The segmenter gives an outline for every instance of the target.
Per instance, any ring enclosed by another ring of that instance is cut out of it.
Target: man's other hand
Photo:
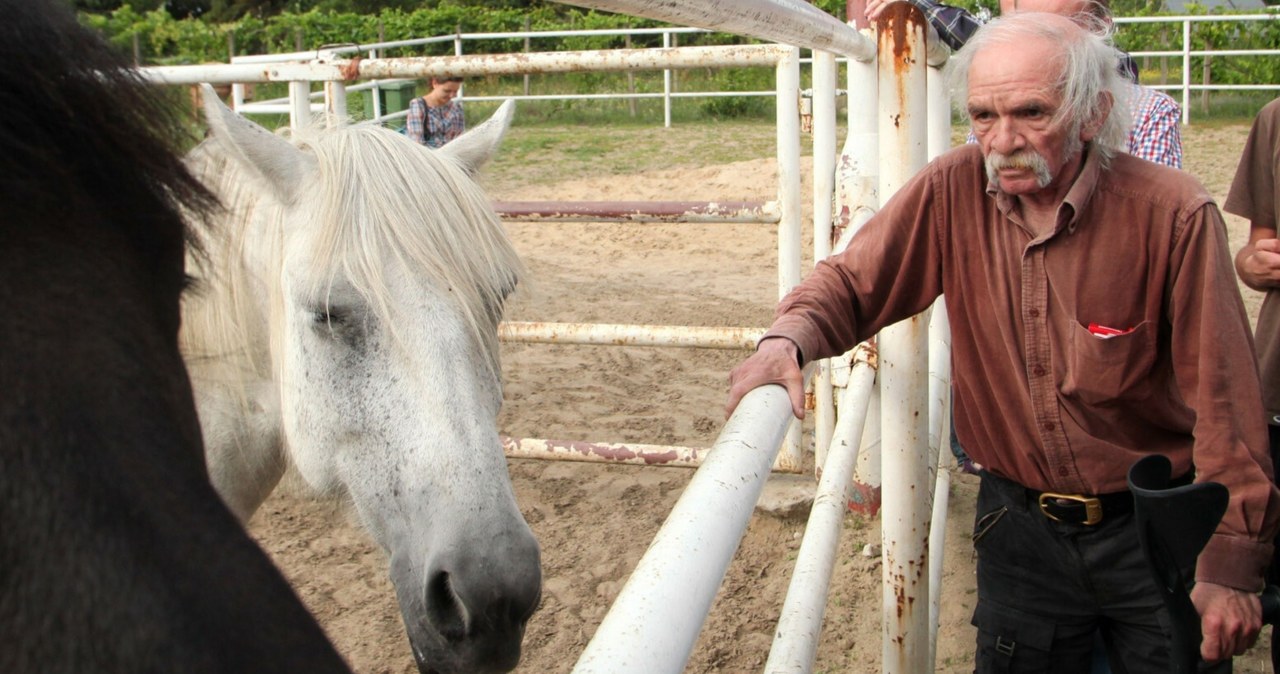
[[[1257,595],[1225,586],[1199,581],[1192,589],[1191,598],[1201,617],[1202,636],[1201,649],[1201,658],[1210,663],[1241,655],[1254,644],[1262,627],[1261,604]]]

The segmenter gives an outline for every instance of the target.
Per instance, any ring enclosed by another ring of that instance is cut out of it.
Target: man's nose
[[[1025,147],[1025,141],[1017,125],[1012,119],[1002,118],[995,123],[990,130],[991,144],[991,149],[1005,155],[1012,154]]]

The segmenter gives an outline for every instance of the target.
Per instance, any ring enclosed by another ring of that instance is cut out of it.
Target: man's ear
[[[1092,117],[1082,125],[1080,133],[1082,142],[1088,142],[1094,139],[1097,135],[1110,114],[1112,107],[1114,103],[1114,99],[1110,92],[1100,92],[1097,102],[1097,106],[1093,112]]]

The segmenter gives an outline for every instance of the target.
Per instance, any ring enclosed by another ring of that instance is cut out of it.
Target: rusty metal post
[[[923,313],[882,330],[879,337],[882,428],[882,456],[883,600],[883,673],[908,674],[931,671],[928,596],[928,541],[933,482],[928,454],[928,317]],[[923,167],[927,161],[926,29],[925,16],[911,4],[900,2],[890,4],[878,22],[880,192],[885,201]]]

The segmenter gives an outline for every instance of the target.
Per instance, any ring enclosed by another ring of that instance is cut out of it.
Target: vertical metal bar
[[[530,75],[527,73],[523,75],[523,94],[526,96],[530,95]],[[531,40],[529,35],[525,35],[523,39],[523,52],[527,53],[531,51]],[[531,29],[531,24],[530,17],[525,16],[523,20],[523,28],[527,34]]]
[[[939,298],[930,312],[929,333],[929,402],[930,456],[934,458],[933,469],[936,473],[929,536],[928,585],[929,607],[929,654],[927,662],[930,671],[936,671],[936,659],[941,597],[941,577],[945,559],[946,527],[949,499],[950,472],[942,469],[942,457],[950,453],[951,404],[950,395],[950,332],[945,298]],[[928,121],[929,132],[928,155],[931,159],[945,152],[951,146],[951,114],[949,97],[941,69],[930,66],[927,70]]]
[[[290,127],[296,130],[302,128],[310,123],[311,117],[309,96],[310,92],[310,81],[290,81],[289,86],[290,110]]]
[[[930,66],[927,70],[928,145],[927,156],[931,160],[950,149],[952,129],[951,120],[950,99],[942,69]]]
[[[1182,121],[1183,125],[1189,125],[1190,95],[1190,62],[1191,40],[1191,23],[1190,19],[1183,19],[1182,58],[1183,62],[1182,69]]]
[[[627,93],[632,96],[636,93],[634,73],[632,70],[627,70],[626,74],[627,82]],[[637,114],[636,98],[630,97],[626,100],[629,112],[629,117],[635,118]],[[632,43],[631,34],[624,35],[625,48],[632,49]]]
[[[878,73],[876,61],[867,62],[849,61],[847,77],[848,134],[837,165],[837,202],[835,211],[834,252],[842,251],[854,233],[866,223],[879,207]],[[876,514],[880,506],[880,445],[881,433],[879,387],[873,390],[868,422],[864,431],[852,486],[853,499],[851,506],[861,512]],[[848,355],[832,360],[833,385],[840,387],[848,381]],[[837,434],[832,442],[845,441]],[[844,410],[837,410],[838,419],[844,415]],[[867,28],[868,39],[875,33]]]
[[[672,71],[669,69],[663,69],[663,99],[664,121],[664,128],[671,128],[672,78]],[[671,44],[671,34],[668,32],[663,32],[663,44],[664,48],[670,48]]]
[[[831,255],[832,240],[834,183],[835,179],[837,121],[836,116],[836,96],[837,68],[835,55],[830,52],[814,51],[811,72],[813,115],[813,245],[815,264]],[[814,379],[814,437],[815,467],[821,469],[833,436],[835,410],[829,359],[819,362]]]
[[[920,314],[882,330],[879,338],[882,417],[882,484],[889,486],[882,491],[883,563],[883,673],[888,674],[911,674],[928,671],[929,655],[927,549],[931,493],[924,485],[933,485],[927,457],[928,439],[927,318]],[[891,3],[879,21],[879,84],[880,193],[885,201],[927,162],[926,60],[925,19],[921,11],[906,3]]]
[[[791,47],[779,61],[776,68],[777,88],[776,99],[777,141],[780,217],[778,228],[778,269],[779,299],[801,281],[801,246],[802,242],[800,196],[801,179],[799,138],[800,132],[799,110],[801,93],[800,87],[799,48]],[[797,471],[803,462],[800,423],[793,423],[778,459],[780,467]]]
[[[815,660],[831,576],[845,515],[849,482],[855,465],[875,376],[875,357],[873,348],[863,343],[854,350],[854,364],[849,385],[841,399],[842,412],[837,431],[838,440],[833,446],[817,490],[779,620],[765,670],[769,674],[811,672]]]
[[[349,120],[347,91],[344,83],[336,81],[327,81],[324,83],[325,89],[326,121],[330,127],[345,126]]]

